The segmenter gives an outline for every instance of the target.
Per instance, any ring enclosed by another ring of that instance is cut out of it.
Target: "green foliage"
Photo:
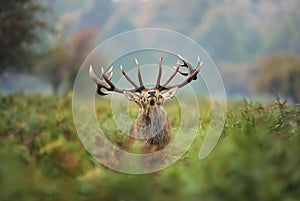
[[[17,0],[13,1],[7,0],[2,0],[0,3],[0,47],[1,47],[0,54],[0,74],[4,71],[9,68],[13,68],[18,70],[22,70],[30,67],[37,55],[36,51],[32,46],[41,39],[40,38],[38,31],[46,29],[48,25],[45,20],[46,16],[45,13],[47,12],[44,6],[36,1],[32,0]]]
[[[300,128],[299,123],[300,109],[299,104],[293,107],[287,106],[276,97],[276,104],[265,108],[259,103],[245,102],[244,109],[230,112],[227,121],[225,132],[227,135],[216,149],[207,159],[203,161],[203,168],[207,171],[202,176],[201,180],[205,184],[201,190],[208,200],[297,200],[300,195],[297,189],[300,184],[300,173],[299,169],[300,161],[297,155],[299,149],[300,137],[299,139]]]
[[[296,200],[300,197],[298,188],[300,184],[300,162],[299,158],[300,144],[300,109],[299,105],[292,106],[280,100],[277,95],[275,103],[264,106],[260,103],[246,101],[234,103],[230,103],[222,139],[210,155],[204,160],[198,160],[198,153],[210,121],[210,110],[201,111],[201,116],[198,135],[194,143],[187,153],[173,165],[166,169],[159,172],[145,175],[128,175],[115,172],[97,163],[85,150],[78,138],[73,123],[71,109],[71,94],[65,98],[45,97],[38,95],[27,96],[20,94],[6,96],[0,95],[0,186],[0,200],[24,200],[28,201],[43,200],[171,200]],[[111,122],[110,102],[105,100],[95,106],[99,121],[106,122],[104,126],[107,131],[112,130],[111,140],[121,140],[116,135],[120,134]],[[179,123],[178,113],[173,103],[166,106],[171,122]],[[209,103],[205,100],[201,101],[203,108],[209,108]],[[134,108],[132,116],[138,111]]]

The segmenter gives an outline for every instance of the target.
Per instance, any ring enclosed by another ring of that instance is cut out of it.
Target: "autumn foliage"
[[[300,83],[300,57],[293,53],[287,53],[285,54],[275,54],[261,60],[258,63],[260,70],[259,74],[257,78],[255,86],[257,90],[269,92],[275,91],[294,101],[299,103],[300,99],[300,93],[299,89]]]

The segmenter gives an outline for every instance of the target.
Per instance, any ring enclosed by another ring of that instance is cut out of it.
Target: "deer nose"
[[[148,91],[148,95],[153,96],[155,96],[155,93],[157,92],[153,91]]]

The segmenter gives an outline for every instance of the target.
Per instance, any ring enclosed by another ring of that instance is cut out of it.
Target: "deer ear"
[[[165,100],[166,100],[170,99],[174,97],[178,88],[179,87],[173,87],[175,88],[170,88],[172,89],[168,90],[162,94],[162,95],[164,99]]]
[[[129,101],[133,101],[139,104],[140,102],[140,96],[139,96],[136,94],[132,92],[128,91],[124,91],[123,93],[125,96]]]

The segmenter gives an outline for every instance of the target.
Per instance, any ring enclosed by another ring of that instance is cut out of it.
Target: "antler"
[[[142,79],[140,69],[140,67],[137,59],[135,59],[139,82],[140,83],[140,87],[136,84],[134,82],[131,78],[127,75],[122,66],[120,66],[120,69],[122,73],[125,77],[134,87],[133,89],[129,89],[129,90],[116,87],[111,81],[111,80],[113,76],[113,66],[111,66],[109,70],[106,72],[105,73],[103,67],[101,67],[101,77],[104,79],[99,79],[96,75],[92,67],[93,66],[90,66],[89,71],[90,76],[93,81],[97,84],[97,93],[102,96],[108,95],[110,93],[104,92],[102,90],[103,88],[107,90],[108,91],[113,91],[118,93],[122,93],[126,90],[127,91],[135,92],[139,92],[139,93],[145,88]]]
[[[161,66],[162,58],[160,59],[159,68],[159,72],[156,85],[156,88],[160,90],[160,91],[164,90],[168,90],[172,88],[176,87],[180,88],[186,85],[192,81],[197,79],[197,74],[198,74],[203,63],[202,60],[201,62],[199,56],[197,60],[197,65],[194,69],[192,66],[189,62],[180,55],[178,53],[178,57],[181,59],[183,63],[181,64],[179,60],[177,63],[177,67],[173,66],[173,67],[175,70],[173,73],[166,82],[162,85],[159,84],[160,79],[161,75]],[[183,80],[183,81],[178,84],[169,86],[167,86],[171,80],[175,77],[177,73],[187,77]],[[180,67],[184,67],[188,69],[188,71],[186,72],[181,71],[180,68]]]
[[[167,79],[163,85],[160,85],[161,78],[162,72],[162,57],[160,57],[159,66],[159,70],[156,82],[156,88],[160,90],[160,91],[164,90],[168,90],[172,88],[176,87],[180,88],[186,85],[192,81],[197,79],[197,75],[199,72],[203,62],[200,62],[200,58],[198,57],[197,65],[194,69],[189,62],[180,55],[178,56],[183,63],[177,62],[177,67],[173,66],[175,70],[171,76]],[[110,94],[102,91],[103,88],[108,91],[113,91],[118,93],[122,93],[126,90],[126,91],[137,92],[141,93],[142,90],[145,89],[144,83],[143,83],[139,64],[137,58],[135,60],[137,71],[138,78],[140,86],[137,85],[126,73],[121,64],[120,70],[126,79],[132,84],[134,88],[128,90],[119,88],[114,85],[111,81],[113,74],[113,66],[111,66],[109,70],[105,72],[102,66],[101,69],[101,77],[104,79],[99,79],[96,75],[91,65],[89,71],[90,76],[93,81],[97,84],[97,93],[102,96]],[[175,77],[177,73],[178,73],[186,77],[185,79],[178,84],[174,85],[168,86],[169,82]],[[187,72],[186,72],[180,70],[181,66],[187,68]]]

